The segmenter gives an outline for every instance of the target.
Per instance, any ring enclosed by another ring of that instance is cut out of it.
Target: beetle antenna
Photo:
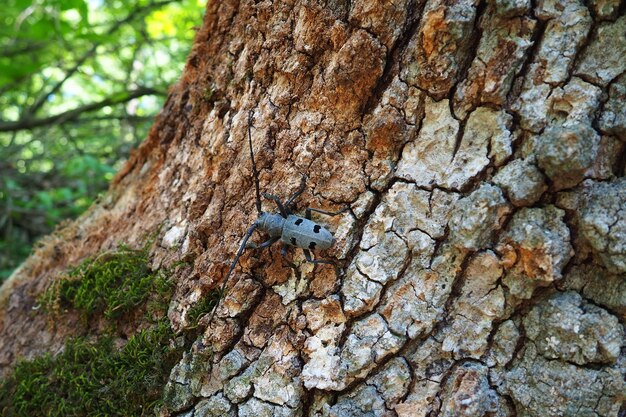
[[[245,236],[225,277],[220,290],[220,299],[224,294],[226,285],[231,274],[235,268],[246,247],[247,242],[254,232],[259,225],[255,222],[248,230]],[[212,320],[215,313],[219,304],[219,301],[214,307],[209,320],[210,321]]]
[[[252,143],[251,136],[251,130],[252,122],[253,110],[250,110],[248,116],[248,135],[250,151],[250,155],[252,164],[252,169],[254,178],[256,195],[256,206],[259,216],[262,212],[262,208],[260,190],[258,175],[254,158]]]

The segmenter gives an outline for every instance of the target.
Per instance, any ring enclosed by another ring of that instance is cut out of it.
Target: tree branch
[[[12,49],[8,49],[0,52],[0,57],[9,58],[27,53],[32,53],[37,51],[47,46],[47,42],[33,42],[18,46]]]
[[[146,87],[142,87],[126,93],[122,96],[112,97],[107,98],[98,102],[87,104],[59,114],[39,119],[26,119],[13,122],[0,122],[0,132],[11,132],[24,129],[29,129],[61,123],[68,121],[77,119],[81,114],[98,110],[104,107],[124,103],[133,99],[147,95],[166,95],[161,91]]]
[[[88,59],[93,56],[100,45],[100,43],[96,41],[89,50],[82,55],[75,63],[73,67],[68,70],[63,78],[50,89],[39,97],[24,113],[22,118],[27,119],[36,113],[51,95],[57,92],[63,85],[80,67]],[[158,2],[154,2],[138,8],[129,13],[125,18],[117,22],[107,31],[107,35],[110,35],[118,30],[122,26],[139,16],[143,13],[168,4],[174,2],[174,0],[166,0]]]
[[[154,119],[154,115],[146,116],[139,116],[127,114],[120,115],[111,115],[88,117],[82,118],[75,120],[70,121],[73,123],[85,123],[101,121],[119,121],[131,123],[138,123],[143,122]]]

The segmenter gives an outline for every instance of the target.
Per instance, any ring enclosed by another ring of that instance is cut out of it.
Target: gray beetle
[[[229,277],[236,266],[245,249],[250,248],[257,249],[266,248],[280,240],[283,245],[281,252],[285,257],[287,245],[302,248],[307,261],[316,264],[324,263],[334,265],[333,261],[313,259],[309,250],[326,249],[332,246],[335,240],[333,236],[328,230],[311,220],[311,213],[316,212],[330,216],[334,216],[347,211],[349,206],[337,212],[330,212],[313,208],[306,208],[304,218],[293,214],[291,208],[294,201],[305,189],[305,177],[303,176],[299,187],[284,205],[278,196],[260,192],[258,173],[255,162],[251,136],[252,116],[252,110],[248,115],[248,138],[256,195],[256,206],[258,218],[248,230],[224,279],[220,292],[223,294]],[[261,244],[247,243],[256,229],[269,234],[269,239]],[[262,210],[261,196],[274,202],[279,210],[277,214],[267,213]]]

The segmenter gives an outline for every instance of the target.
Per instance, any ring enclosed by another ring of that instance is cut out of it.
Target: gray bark
[[[67,266],[122,241],[131,243],[163,224],[153,263],[165,265],[183,257],[193,260],[193,271],[179,276],[169,316],[175,330],[185,328],[187,311],[221,282],[248,226],[255,220],[254,193],[247,143],[248,111],[254,111],[253,139],[262,190],[287,198],[306,174],[308,187],[296,205],[334,211],[349,205],[350,211],[335,218],[316,218],[333,230],[338,243],[316,256],[337,261],[340,267],[307,264],[300,250],[290,250],[291,268],[281,258],[279,249],[246,252],[230,280],[228,293],[193,348],[174,369],[166,391],[177,393],[162,414],[192,416],[618,416],[624,397],[624,321],[626,310],[626,111],[626,15],[618,1],[459,1],[361,1],[345,2],[210,2],[181,83],[174,88],[148,139],[118,175],[108,195],[87,214],[49,239],[0,291],[0,365],[10,365],[18,355],[33,356],[62,345],[68,331],[50,331],[43,318],[27,319],[26,314],[35,294]]]

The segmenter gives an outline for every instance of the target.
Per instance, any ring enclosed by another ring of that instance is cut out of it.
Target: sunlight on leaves
[[[144,139],[165,98],[168,89],[180,76],[197,27],[201,25],[205,2],[194,0],[140,0],[124,1],[100,0],[4,0],[0,17],[0,250],[0,283],[24,258],[37,238],[51,232],[58,221],[78,216],[102,193],[131,150]]]

